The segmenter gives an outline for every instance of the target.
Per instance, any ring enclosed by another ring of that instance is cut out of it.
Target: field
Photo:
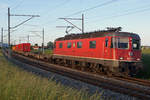
[[[137,77],[150,80],[150,49],[145,49],[143,50],[142,51],[142,60],[144,67],[145,68],[141,71],[139,73],[137,76]]]
[[[8,63],[4,57],[3,56],[1,52],[0,53],[0,100],[101,100],[100,98],[101,94],[96,93],[92,95],[89,95],[86,91],[82,90],[78,90],[64,86],[58,83],[57,85],[56,82],[51,80],[52,79],[43,78],[35,75],[29,72],[27,72],[17,67],[11,63]]]

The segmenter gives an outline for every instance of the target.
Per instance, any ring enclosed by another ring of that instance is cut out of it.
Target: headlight
[[[141,58],[136,59],[139,61],[140,59]]]
[[[120,57],[120,60],[123,60],[123,57]]]

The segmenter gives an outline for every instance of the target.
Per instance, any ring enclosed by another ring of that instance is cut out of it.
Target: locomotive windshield
[[[132,48],[134,49],[138,49],[136,50],[140,49],[140,40],[134,39],[132,39]]]
[[[118,48],[127,49],[128,48],[129,40],[128,38],[118,38]]]
[[[117,48],[124,49],[128,49],[129,45],[129,39],[124,37],[113,37],[111,43],[111,48]]]

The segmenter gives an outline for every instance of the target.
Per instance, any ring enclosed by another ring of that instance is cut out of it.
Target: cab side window
[[[108,47],[108,38],[106,38],[105,41],[105,47]]]
[[[89,44],[89,48],[96,48],[96,41],[90,41]]]

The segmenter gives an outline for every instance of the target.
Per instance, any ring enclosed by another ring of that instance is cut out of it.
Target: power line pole
[[[82,33],[84,33],[84,14],[82,14]]]
[[[44,55],[44,27],[42,33],[43,33],[43,37],[42,46],[42,51]]]
[[[1,28],[1,46],[3,49],[3,28]]]
[[[38,36],[34,36],[29,34],[27,36],[27,43],[31,42],[30,41],[31,36],[32,37],[36,37]]]
[[[11,54],[11,50],[9,49],[11,49],[10,44],[10,8],[8,8],[8,56],[9,58]]]
[[[19,39],[19,45],[21,43],[21,39]]]
[[[26,42],[29,43],[29,34],[27,37],[28,41]]]
[[[14,40],[14,45],[16,45],[16,40]]]
[[[10,50],[10,8],[8,8],[8,44]]]

